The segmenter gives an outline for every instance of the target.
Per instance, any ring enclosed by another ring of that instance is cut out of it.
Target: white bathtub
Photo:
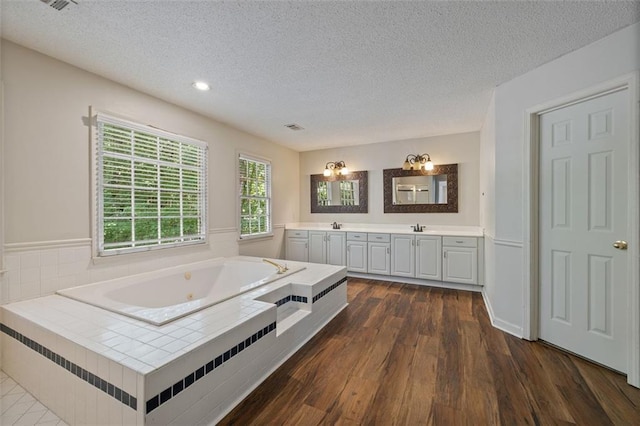
[[[263,262],[258,258],[229,258],[222,258],[198,262],[159,270],[147,273],[115,279],[58,291],[58,294],[121,314],[157,325],[162,325],[174,320],[287,276],[304,269],[303,267],[293,268],[280,275],[274,266]]]

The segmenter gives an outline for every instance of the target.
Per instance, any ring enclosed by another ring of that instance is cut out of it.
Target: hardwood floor
[[[549,424],[622,425],[640,424],[640,390],[627,385],[625,377],[544,344],[521,340],[491,327],[481,294],[350,278],[348,282],[349,306],[326,327],[253,392],[220,423],[226,425],[299,424],[382,425],[460,424],[491,425]]]

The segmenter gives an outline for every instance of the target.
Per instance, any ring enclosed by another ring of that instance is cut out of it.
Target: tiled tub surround
[[[267,264],[259,258],[241,257],[220,258],[197,262],[142,274],[105,281],[58,291],[58,294],[156,325],[162,325],[174,320],[274,281],[282,279],[303,269],[305,267],[293,267],[282,273],[277,273],[277,269],[272,264]]]
[[[303,266],[307,269],[162,326],[156,326],[56,295],[4,305],[1,310],[3,369],[69,424],[97,423],[114,424],[203,424],[216,422],[347,305],[345,267],[287,262],[292,266]]]
[[[4,274],[0,274],[0,304],[9,303],[52,294],[58,290],[152,271],[178,265],[220,257],[230,257],[238,255],[237,232],[235,228],[212,229],[209,234],[209,244],[195,245],[160,253],[156,252],[140,253],[124,257],[114,256],[98,261],[92,258],[91,239],[85,239],[42,242],[4,245]]]

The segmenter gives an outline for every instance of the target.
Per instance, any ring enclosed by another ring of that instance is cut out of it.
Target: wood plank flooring
[[[303,425],[414,425],[431,424],[518,425],[523,424],[640,425],[640,390],[627,385],[623,376],[540,343],[528,342],[499,331],[491,326],[481,295],[475,293],[350,278],[348,282],[349,306],[306,345],[253,392],[220,423],[226,425],[296,424]]]

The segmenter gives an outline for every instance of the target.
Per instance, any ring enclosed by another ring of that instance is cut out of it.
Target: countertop
[[[356,232],[377,233],[400,234],[430,235],[451,236],[483,237],[483,231],[482,227],[468,226],[435,225],[423,224],[419,224],[424,227],[422,232],[416,232],[412,230],[414,225],[404,224],[400,225],[392,224],[367,224],[343,223],[339,230],[332,229],[331,223],[294,223],[285,225],[285,230],[305,230],[320,231],[343,232]]]

